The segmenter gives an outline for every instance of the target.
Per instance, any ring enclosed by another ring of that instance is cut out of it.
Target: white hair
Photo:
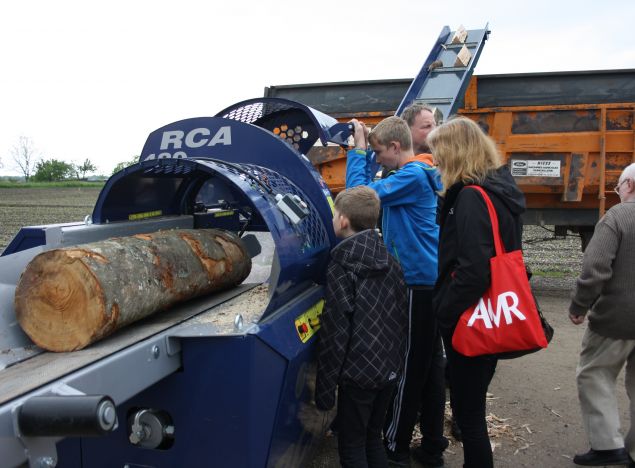
[[[635,163],[632,163],[629,165],[623,170],[621,175],[619,179],[620,182],[627,178],[630,179],[635,182]]]

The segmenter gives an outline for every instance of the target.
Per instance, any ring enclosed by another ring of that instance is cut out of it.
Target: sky
[[[267,0],[91,1],[59,0],[2,1],[0,18],[0,175],[20,175],[10,154],[22,135],[31,139],[38,157],[80,163],[89,158],[98,168],[97,173],[110,175],[115,165],[138,156],[149,133],[169,123],[191,117],[211,116],[235,102],[262,96],[265,86],[290,84],[415,77],[443,27],[481,29],[488,23],[491,32],[474,73],[487,74],[635,68],[635,37],[633,33],[635,1],[538,0],[422,1],[393,0],[276,2]]]

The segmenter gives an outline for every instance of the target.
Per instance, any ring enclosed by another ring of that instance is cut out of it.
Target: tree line
[[[24,136],[20,136],[17,143],[11,148],[10,155],[15,167],[23,174],[25,181],[44,182],[60,181],[72,179],[83,180],[89,175],[93,173],[97,170],[97,166],[87,158],[80,164],[71,163],[54,158],[48,159],[43,159],[39,157],[35,149],[32,139]],[[131,161],[121,162],[116,165],[112,173],[113,174],[126,167],[136,163],[139,157],[134,157]],[[4,166],[1,158],[0,160],[0,169]]]

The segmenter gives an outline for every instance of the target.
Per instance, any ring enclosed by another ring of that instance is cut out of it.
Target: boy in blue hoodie
[[[318,360],[315,401],[318,408],[328,410],[334,406],[337,386],[338,448],[342,467],[386,467],[388,462],[382,441],[382,430],[386,413],[397,381],[403,369],[408,322],[405,284],[400,267],[387,251],[375,228],[379,210],[379,199],[372,189],[361,186],[342,192],[335,198],[333,224],[336,237],[344,239],[332,250],[326,278],[326,300],[319,333]]]
[[[436,168],[415,159],[410,128],[404,120],[398,117],[390,117],[377,124],[370,133],[362,123],[353,119],[355,148],[347,152],[346,188],[365,185],[376,191],[381,201],[382,212],[382,231],[385,244],[392,255],[400,264],[408,287],[409,321],[406,369],[398,384],[394,399],[389,410],[384,436],[389,460],[392,466],[410,466],[410,442],[420,406],[420,400],[423,393],[435,395],[436,401],[430,407],[439,408],[423,429],[423,438],[418,459],[428,466],[443,466],[442,454],[448,443],[443,434],[443,413],[445,402],[445,385],[442,368],[432,369],[434,356],[438,353],[440,344],[437,324],[431,308],[433,288],[437,278],[438,261],[437,256],[439,228],[436,222],[437,204],[437,192],[442,188]],[[372,162],[367,151],[369,145],[374,152],[377,162],[392,173],[388,178],[373,181]]]

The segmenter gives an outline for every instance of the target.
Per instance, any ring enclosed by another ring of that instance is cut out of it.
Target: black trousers
[[[443,337],[447,358],[453,411],[457,423],[462,432],[465,468],[488,468],[493,467],[493,459],[490,442],[487,431],[486,414],[486,396],[488,387],[494,375],[497,363],[497,358],[487,356],[467,357],[460,354],[452,348],[451,339],[451,333],[444,333]]]
[[[408,454],[413,431],[419,412],[422,437],[422,448],[432,455],[440,455],[447,446],[447,440],[443,435],[445,404],[445,363],[439,330],[431,306],[433,291],[426,289],[414,289],[408,288],[409,297],[410,330],[405,372],[398,383],[393,401],[389,409],[384,430],[384,437],[387,448],[399,457]]]
[[[345,468],[386,468],[388,463],[381,435],[387,409],[394,390],[394,385],[390,384],[380,389],[364,389],[351,385],[344,384],[339,386],[337,414],[338,424],[338,449],[341,466]]]

